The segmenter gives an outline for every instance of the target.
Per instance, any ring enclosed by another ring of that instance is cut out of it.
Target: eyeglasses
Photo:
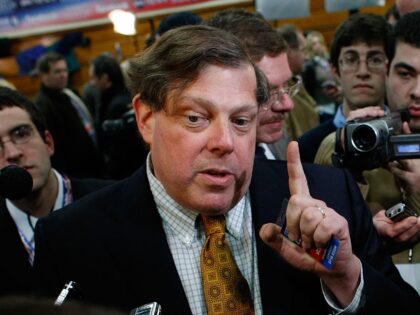
[[[5,143],[10,142],[11,142],[16,145],[21,145],[26,143],[33,137],[34,133],[34,129],[29,125],[22,125],[13,129],[9,134],[9,139],[7,140],[0,140],[0,156],[2,157],[4,156],[5,148]]]
[[[376,54],[366,58],[363,62],[365,62],[367,67],[369,71],[374,72],[380,72],[384,70],[388,62],[388,60],[384,55],[380,54]],[[339,61],[342,71],[347,72],[354,72],[358,70],[360,65],[361,61],[360,57],[356,54],[350,54],[343,56]]]
[[[298,93],[302,83],[302,81],[299,77],[295,76],[289,80],[285,83],[283,87],[275,89],[270,94],[270,100],[262,107],[266,110],[268,110],[272,105],[276,105],[280,103],[281,98],[286,94],[290,96],[288,97],[293,97]]]

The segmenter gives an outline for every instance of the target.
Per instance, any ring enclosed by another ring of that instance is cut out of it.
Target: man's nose
[[[211,137],[210,141],[208,142],[210,151],[218,151],[222,153],[231,152],[234,146],[234,142],[233,138],[234,136],[232,128],[230,121],[217,121],[217,120],[213,122]]]
[[[415,81],[412,89],[410,94],[411,98],[416,100],[420,100],[420,77],[418,76]]]
[[[271,108],[272,108],[273,111],[286,112],[288,112],[292,110],[294,106],[293,100],[292,99],[289,94],[285,93],[283,93],[278,102],[274,102],[274,103]]]
[[[358,65],[357,68],[356,72],[357,76],[361,77],[365,77],[370,75],[370,72],[368,68],[366,60],[360,60]]]
[[[14,144],[11,140],[7,140],[2,143],[3,148],[2,156],[3,154],[4,159],[10,162],[14,162],[17,159],[22,155],[22,151],[19,147],[18,145]]]

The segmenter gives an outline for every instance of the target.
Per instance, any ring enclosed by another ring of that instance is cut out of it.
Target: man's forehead
[[[189,105],[193,104],[200,105],[207,107],[211,107],[221,101],[219,93],[226,93],[230,96],[236,95],[235,98],[240,96],[239,103],[241,100],[248,99],[241,105],[248,105],[252,107],[256,106],[257,102],[256,98],[257,80],[253,66],[244,64],[243,66],[235,67],[226,67],[214,65],[205,68],[198,74],[197,78],[187,85],[180,88],[175,88],[168,92],[165,107],[167,110],[176,108],[179,109],[179,104]],[[227,83],[224,78],[226,78],[226,71],[232,75],[227,77],[232,79],[232,84]],[[224,83],[218,81],[219,77]],[[234,84],[238,82],[242,82],[242,84]],[[228,89],[228,94],[226,89]]]
[[[292,74],[289,66],[286,51],[276,56],[271,56],[265,55],[261,60],[257,62],[257,66],[263,71],[268,80],[269,84],[272,88],[276,88],[281,86],[291,78]]]
[[[398,41],[396,45],[396,54],[404,55],[409,56],[413,56],[417,57],[418,55],[420,58],[420,47],[417,47],[401,41]]]
[[[67,68],[67,64],[65,60],[60,60],[56,61],[53,61],[49,63],[50,67],[51,70],[56,69],[61,69],[65,68],[65,69]]]
[[[420,48],[413,46],[403,42],[398,42],[396,46],[395,55],[392,64],[394,65],[398,65],[403,64],[417,70],[417,72],[420,72]]]
[[[10,107],[4,107],[0,109],[0,130],[6,130],[7,132],[19,126],[24,125],[29,125],[33,126],[34,125],[30,117],[28,112],[21,108],[16,106]]]

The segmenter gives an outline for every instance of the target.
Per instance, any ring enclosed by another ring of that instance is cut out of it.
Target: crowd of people
[[[123,69],[115,57],[105,52],[91,61],[90,81],[81,95],[68,88],[69,75],[65,58],[57,53],[46,53],[38,60],[37,69],[42,87],[33,102],[11,87],[0,87],[0,169],[12,164],[25,168],[34,179],[31,193],[18,201],[0,196],[0,242],[6,250],[0,263],[0,308],[21,308],[9,295],[55,299],[70,280],[76,282],[79,302],[125,312],[156,301],[167,314],[417,314],[420,308],[420,159],[411,157],[389,161],[380,154],[362,152],[349,161],[347,125],[352,122],[380,119],[399,113],[400,134],[417,134],[420,128],[420,1],[396,0],[393,24],[383,16],[365,13],[352,14],[338,26],[328,51],[321,32],[304,32],[294,25],[283,25],[276,30],[261,14],[240,9],[225,9],[205,20],[190,12],[180,12],[163,21],[146,50],[131,58]],[[386,216],[386,209],[400,203],[419,213],[395,221]]]

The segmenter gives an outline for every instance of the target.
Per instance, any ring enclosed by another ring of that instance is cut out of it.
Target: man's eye
[[[406,71],[398,71],[397,73],[399,77],[403,78],[404,79],[409,78],[410,76],[410,72]]]
[[[357,62],[358,58],[354,56],[346,56],[344,59],[346,63],[350,63],[352,64],[356,62]]]
[[[29,136],[31,132],[30,128],[26,126],[23,126],[17,129],[13,132],[13,137],[17,139],[21,138],[25,138]]]
[[[189,122],[194,123],[198,122],[200,118],[199,116],[195,115],[188,115],[186,116]]]
[[[185,114],[186,123],[191,127],[200,127],[205,125],[208,121],[209,120],[205,117],[198,114],[187,114],[186,116]]]
[[[374,57],[369,58],[369,62],[376,65],[382,64],[384,62],[383,58],[382,58],[378,56],[374,56]]]
[[[244,118],[236,118],[238,119],[234,119],[233,121],[236,125],[241,126],[247,126],[249,124],[249,120]]]

